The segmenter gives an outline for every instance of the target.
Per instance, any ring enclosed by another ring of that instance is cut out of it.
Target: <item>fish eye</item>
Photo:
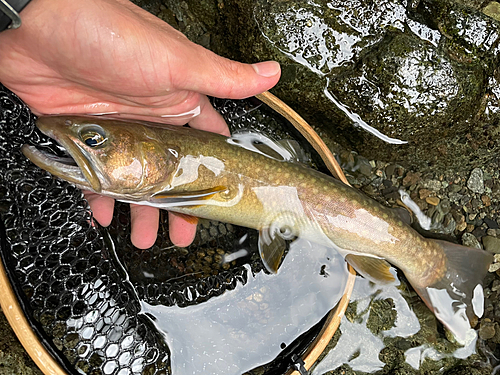
[[[104,131],[101,127],[95,125],[81,130],[80,135],[83,142],[88,146],[93,148],[101,146],[108,140]]]

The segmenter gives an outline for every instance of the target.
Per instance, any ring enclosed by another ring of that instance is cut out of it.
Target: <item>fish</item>
[[[269,272],[277,273],[286,248],[286,241],[299,237],[336,249],[359,274],[373,282],[385,284],[395,282],[391,264],[401,270],[411,285],[436,316],[454,335],[458,342],[464,343],[471,326],[468,320],[483,313],[482,281],[492,260],[492,255],[485,251],[438,240],[425,238],[416,231],[393,210],[368,197],[358,190],[286,156],[294,153],[280,148],[277,143],[258,137],[229,137],[186,127],[92,116],[42,116],[36,121],[39,130],[59,143],[71,157],[57,157],[26,143],[22,148],[24,155],[40,168],[81,188],[125,202],[152,206],[188,215],[256,229],[259,233],[258,245],[261,258]]]

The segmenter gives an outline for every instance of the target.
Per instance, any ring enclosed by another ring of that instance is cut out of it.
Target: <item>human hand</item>
[[[129,118],[183,125],[187,123],[194,128],[230,135],[223,118],[213,108],[205,95],[226,98],[240,99],[263,92],[276,84],[281,73],[277,62],[265,62],[252,65],[235,62],[221,57],[191,42],[182,34],[164,22],[126,0],[88,0],[81,2],[70,0],[34,0],[20,13],[23,23],[21,28],[0,33],[0,82],[18,95],[37,114],[75,113],[84,114],[111,114]],[[159,210],[151,207],[131,205],[131,240],[138,248],[148,248],[154,244],[158,230]],[[194,238],[196,227],[181,216],[169,213],[169,226],[172,243],[186,247]],[[114,199],[87,192],[86,197],[97,221],[105,227],[112,221]]]

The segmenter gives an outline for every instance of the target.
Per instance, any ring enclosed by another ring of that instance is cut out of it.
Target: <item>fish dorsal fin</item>
[[[268,227],[267,227],[260,230],[259,235],[259,239],[258,243],[259,251],[261,258],[267,270],[272,273],[276,273],[278,269],[286,249],[286,240],[280,235],[275,231]]]
[[[287,161],[291,161],[301,163],[306,165],[310,162],[310,158],[306,154],[304,150],[296,140],[290,139],[283,139],[276,142],[279,146],[288,151],[290,155]]]
[[[390,271],[390,264],[383,259],[372,257],[352,254],[348,254],[345,258],[348,263],[360,274],[367,279],[375,283],[382,284],[388,284],[396,280]]]
[[[159,204],[175,206],[181,206],[188,205],[190,206],[200,204],[198,205],[203,205],[205,201],[210,199],[217,194],[222,192],[227,191],[227,187],[221,186],[216,186],[216,187],[194,191],[177,192],[173,192],[169,190],[165,190],[154,194],[151,198],[151,202]]]
[[[233,134],[231,138],[229,138],[227,142],[276,160],[283,161],[298,162],[306,164],[310,161],[306,154],[297,141],[289,139],[284,139],[277,141],[269,137],[259,133],[249,132]]]

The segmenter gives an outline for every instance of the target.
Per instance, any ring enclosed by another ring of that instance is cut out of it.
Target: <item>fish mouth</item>
[[[101,192],[101,185],[100,180],[89,158],[85,156],[85,151],[68,137],[64,135],[58,136],[50,127],[50,117],[37,120],[37,127],[45,134],[57,142],[69,156],[65,157],[61,157],[41,150],[35,146],[24,144],[21,149],[24,155],[32,162],[39,167],[47,171],[55,176],[72,183],[79,187],[91,190],[97,193]]]

